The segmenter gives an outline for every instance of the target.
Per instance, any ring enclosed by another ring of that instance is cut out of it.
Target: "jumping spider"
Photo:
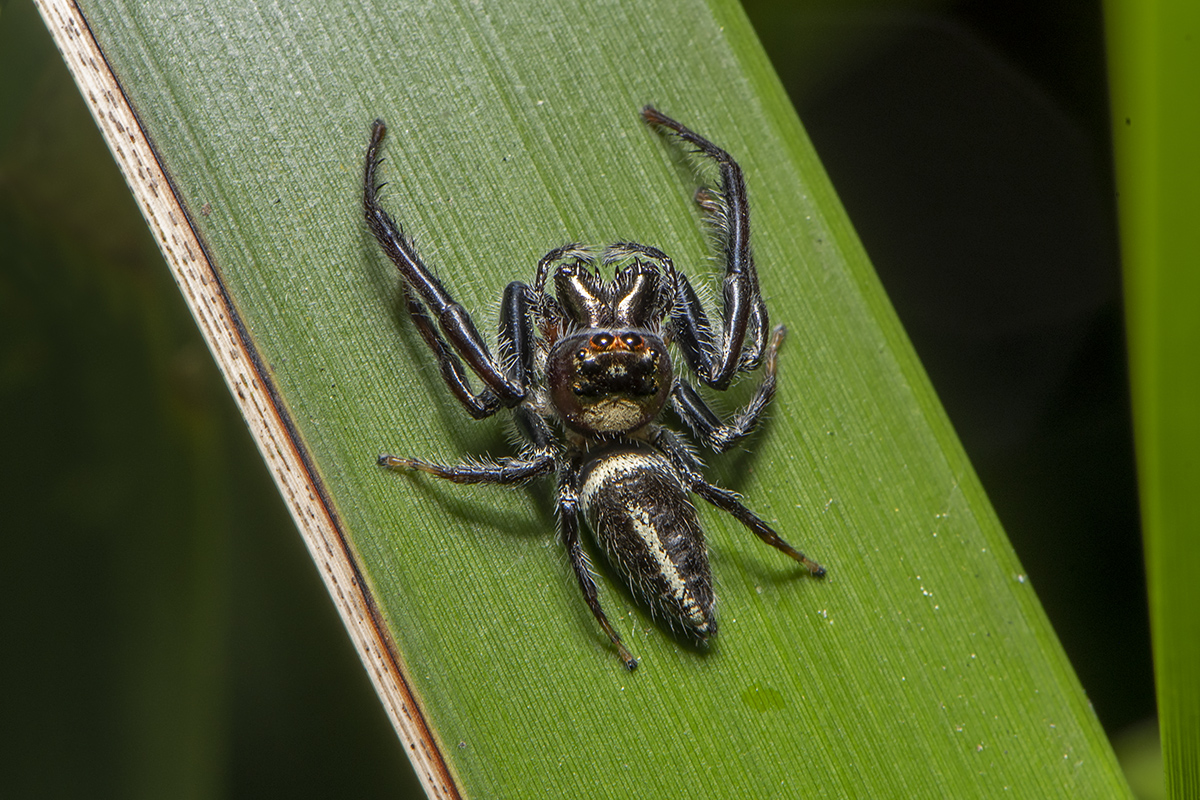
[[[729,513],[765,542],[822,576],[825,569],[788,544],[733,493],[705,480],[700,461],[677,434],[655,422],[667,401],[700,442],[720,453],[752,432],[776,388],[776,354],[786,330],[781,324],[771,332],[750,249],[749,210],[741,168],[726,151],[648,105],[641,113],[647,123],[686,142],[719,167],[720,190],[699,189],[695,199],[709,217],[723,252],[722,323],[716,332],[686,276],[658,249],[624,241],[598,251],[575,243],[551,251],[539,262],[533,287],[514,280],[503,292],[496,355],[492,354],[466,310],[453,299],[378,201],[376,175],[386,124],[375,120],[365,161],[363,205],[372,234],[401,273],[408,313],[435,357],[445,383],[471,416],[478,420],[509,407],[524,441],[516,458],[481,458],[451,466],[391,454],[378,457],[380,466],[416,470],[458,483],[520,484],[552,473],[557,479],[557,514],[564,544],[587,605],[631,671],[638,664],[604,614],[579,534],[578,516],[581,510],[612,563],[628,580],[632,591],[669,622],[701,643],[716,633],[715,599],[704,537],[688,492]],[[726,390],[737,373],[764,367],[762,380],[745,407],[723,422],[685,377],[675,374],[667,346],[674,342],[694,377],[716,390]],[[477,394],[471,386],[464,363],[485,386]],[[601,278],[599,267],[614,267],[613,280]]]

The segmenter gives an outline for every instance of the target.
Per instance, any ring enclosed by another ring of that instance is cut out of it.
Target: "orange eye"
[[[593,335],[591,339],[591,344],[595,347],[602,349],[606,349],[613,343],[614,339],[610,334],[604,333]]]
[[[641,336],[634,333],[627,333],[622,338],[623,343],[631,350],[635,350],[639,348],[643,345],[643,340]]]

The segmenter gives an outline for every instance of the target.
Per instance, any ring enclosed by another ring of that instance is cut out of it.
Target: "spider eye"
[[[621,339],[628,349],[635,350],[639,348],[643,345],[643,340],[640,335],[633,333],[626,333]]]
[[[593,335],[591,339],[591,344],[597,348],[606,349],[613,343],[614,339],[612,335],[605,333]]]

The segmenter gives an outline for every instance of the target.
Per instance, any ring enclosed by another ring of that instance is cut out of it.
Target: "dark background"
[[[373,796],[401,794],[410,769],[311,564],[111,158],[30,2],[0,3],[0,491],[5,546],[0,772],[13,796]],[[803,9],[757,0],[747,8],[1104,726],[1114,735],[1154,716],[1154,699],[1126,384],[1100,6],[1075,0],[935,3],[804,3]]]

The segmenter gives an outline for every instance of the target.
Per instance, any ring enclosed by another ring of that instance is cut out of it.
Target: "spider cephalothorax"
[[[569,253],[572,259],[559,264],[554,274],[556,297],[545,296],[537,314],[540,331],[549,348],[545,373],[551,407],[566,427],[583,436],[623,435],[641,429],[655,418],[667,402],[673,379],[672,363],[663,338],[662,323],[670,307],[670,295],[657,268],[641,258],[616,273],[613,281],[604,281],[594,270],[595,258],[577,245],[567,251],[555,250],[543,260],[534,292],[541,291],[546,266],[552,265]],[[666,258],[651,249],[633,245],[615,245],[604,252],[603,263],[632,252],[656,259]]]
[[[502,300],[496,355],[492,354],[469,316],[421,261],[414,248],[378,201],[375,175],[386,127],[374,122],[364,170],[364,212],[372,233],[403,276],[407,307],[418,331],[436,356],[445,384],[476,420],[510,407],[524,443],[517,458],[476,459],[460,465],[441,465],[414,458],[385,455],[378,462],[385,467],[419,470],[455,482],[512,485],[553,473],[557,478],[557,509],[563,541],[588,606],[630,670],[638,665],[603,612],[579,536],[578,516],[582,513],[613,565],[626,577],[632,590],[668,622],[701,642],[716,633],[715,602],[705,542],[689,492],[732,514],[760,538],[821,576],[825,569],[796,550],[740,502],[739,496],[704,479],[698,459],[674,432],[655,422],[668,402],[701,443],[721,453],[752,432],[775,391],[776,354],[785,332],[782,325],[771,331],[749,246],[749,211],[741,169],[727,152],[648,105],[641,113],[648,123],[687,142],[720,168],[720,190],[700,189],[696,201],[710,216],[721,245],[725,274],[722,290],[722,325],[715,332],[691,283],[660,250],[633,243],[617,243],[599,252],[577,244],[554,249],[539,262],[533,287],[514,281],[506,287]],[[688,380],[676,372],[667,346],[673,343],[697,380],[717,390],[726,390],[737,373],[763,367],[763,377],[747,405],[725,422],[713,412]],[[477,394],[471,387],[467,368],[485,385]],[[611,268],[614,277],[605,280],[600,271]]]

